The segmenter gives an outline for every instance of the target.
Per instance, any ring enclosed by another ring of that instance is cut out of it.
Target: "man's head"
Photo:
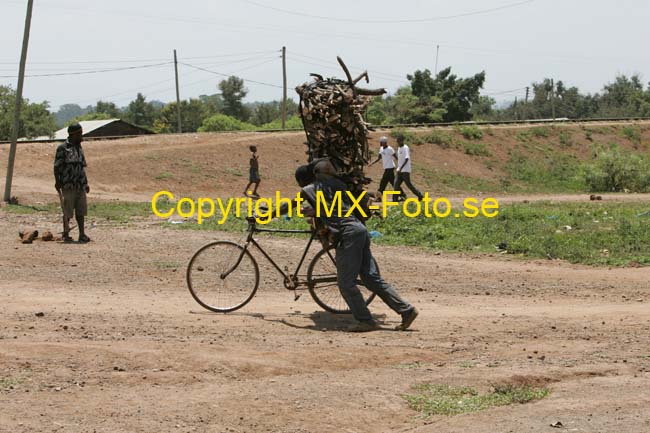
[[[73,144],[78,144],[82,142],[82,136],[83,132],[82,127],[79,123],[74,123],[70,125],[69,125],[67,129],[69,141]]]
[[[303,187],[308,185],[314,181],[315,177],[312,164],[304,165],[298,167],[295,172],[295,179],[299,186]]]
[[[397,136],[396,139],[397,142],[399,147],[401,147],[405,144],[404,135],[401,134]]]
[[[249,148],[250,151],[254,153],[258,152],[257,151],[257,147],[253,145],[250,145]]]
[[[388,145],[388,138],[385,136],[383,136],[379,138],[380,145],[382,148],[386,148]]]

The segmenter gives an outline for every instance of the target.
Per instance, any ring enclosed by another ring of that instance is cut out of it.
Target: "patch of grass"
[[[621,136],[638,145],[641,141],[641,129],[637,124],[632,126],[625,126],[621,128],[620,132]]]
[[[405,144],[409,145],[416,144],[422,144],[421,138],[414,132],[403,128],[396,128],[391,130],[390,134],[396,141],[399,136],[404,137]]]
[[[475,156],[491,156],[492,154],[484,143],[480,143],[465,142],[463,145],[464,153],[468,155]]]
[[[10,213],[19,214],[33,214],[41,212],[52,213],[60,211],[60,205],[57,203],[49,203],[49,204],[33,206],[31,205],[22,205],[8,204],[5,209]]]
[[[464,125],[462,126],[458,126],[456,127],[458,131],[465,139],[472,140],[480,140],[483,136],[483,132],[478,126],[474,125]]]
[[[24,382],[24,379],[18,378],[4,377],[6,378],[0,378],[0,391],[8,391],[14,388],[23,382]]]
[[[645,203],[608,203],[598,202],[557,204],[542,202],[538,203],[504,205],[500,207],[498,216],[491,218],[482,217],[470,218],[463,217],[461,205],[456,206],[447,218],[406,217],[399,209],[389,212],[386,219],[371,218],[368,222],[368,230],[378,230],[383,235],[372,241],[381,244],[418,246],[434,250],[495,253],[497,245],[504,245],[507,253],[529,258],[561,259],[574,263],[594,265],[626,266],[631,264],[650,265],[650,225],[648,218],[643,216],[650,208]],[[454,218],[455,213],[461,214],[460,218]]]
[[[593,141],[593,131],[590,129],[585,129],[585,138],[590,141]]]
[[[595,150],[597,156],[593,163],[584,165],[583,176],[590,191],[595,192],[629,191],[634,192],[650,192],[650,157],[626,151],[615,145],[610,145],[608,149],[601,147]]]
[[[537,192],[546,192],[587,191],[586,182],[580,172],[581,165],[575,156],[559,153],[545,152],[544,156],[529,157],[528,152],[513,151],[505,166],[506,171],[511,179],[524,182],[528,188]]]
[[[122,223],[127,222],[132,218],[144,218],[152,215],[151,203],[123,202],[119,202],[104,202],[90,203],[88,206],[88,210],[89,216],[101,218]],[[166,206],[159,204],[158,208],[162,211],[167,210]]]
[[[453,148],[458,146],[455,140],[452,135],[443,131],[433,130],[421,136],[422,140],[427,143],[435,144],[443,148]]]
[[[159,154],[155,153],[151,153],[144,155],[144,158],[148,160],[155,161],[157,161],[161,159],[161,157]]]
[[[545,398],[551,392],[546,388],[540,388],[529,386],[506,385],[500,386],[495,386],[491,392],[482,395],[472,387],[453,387],[448,385],[432,384],[422,384],[414,387],[415,394],[402,396],[408,403],[410,408],[419,412],[426,416],[439,415],[451,416],[483,410],[493,407],[515,404],[521,404]]]
[[[573,145],[572,136],[571,132],[567,131],[560,131],[559,135],[559,141],[561,146],[566,147],[570,147]]]
[[[225,171],[230,174],[238,177],[242,177],[243,175],[243,174],[240,169],[234,168],[225,168]]]
[[[173,174],[169,172],[162,172],[155,176],[156,181],[157,180],[164,180],[168,179],[173,178]]]
[[[550,136],[551,134],[551,128],[547,126],[537,126],[539,127],[534,127],[530,129],[530,132],[533,137],[540,138],[546,138]]]
[[[498,191],[502,189],[497,181],[492,179],[484,179],[476,177],[465,176],[454,173],[448,171],[414,163],[413,166],[415,171],[421,175],[424,179],[424,184],[430,187],[441,184],[450,189],[458,191],[483,191]]]

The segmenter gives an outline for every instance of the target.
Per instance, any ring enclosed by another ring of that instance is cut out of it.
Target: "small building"
[[[92,120],[79,122],[82,127],[84,138],[94,138],[144,135],[153,134],[153,132],[141,127],[131,124],[120,119],[108,119],[104,120]],[[66,139],[68,136],[67,126],[55,132],[53,139],[57,140]]]
[[[141,135],[154,134],[154,132],[144,128],[131,124],[120,119],[108,119],[104,120],[96,120],[80,121],[79,123],[82,127],[83,133],[83,137],[88,139],[99,138],[118,138],[124,136],[137,136]],[[57,131],[51,136],[44,136],[32,138],[19,138],[18,141],[25,142],[56,141],[62,141],[68,139],[67,126]]]

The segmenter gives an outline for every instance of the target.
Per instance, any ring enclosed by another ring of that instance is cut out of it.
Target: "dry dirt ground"
[[[18,243],[17,233],[22,227],[58,228],[57,218],[0,214],[0,432],[461,432],[573,432],[650,433],[650,281],[648,268],[607,269],[576,266],[554,261],[524,261],[502,256],[438,255],[412,248],[380,247],[373,249],[384,273],[422,312],[410,332],[391,331],[398,318],[376,300],[371,307],[388,330],[362,334],[343,332],[352,319],[323,313],[306,292],[296,303],[267,265],[262,267],[263,282],[256,298],[239,312],[220,316],[203,310],[192,300],[184,282],[184,269],[193,251],[211,239],[238,239],[237,235],[167,229],[146,221],[120,226],[100,222],[88,232],[94,241],[86,245],[37,241],[29,246]],[[547,385],[552,392],[545,400],[450,417],[421,418],[403,399],[414,384],[431,383],[472,386],[485,391],[493,384],[512,380]],[[261,240],[281,261],[295,262],[304,240],[265,237]],[[565,426],[561,430],[549,426],[559,421]]]

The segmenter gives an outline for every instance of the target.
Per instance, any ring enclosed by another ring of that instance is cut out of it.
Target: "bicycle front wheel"
[[[349,308],[338,287],[336,266],[335,259],[335,249],[333,248],[328,250],[324,249],[318,252],[310,264],[308,269],[307,280],[310,293],[315,302],[325,310],[337,314],[345,314],[350,313]],[[375,297],[375,293],[368,290],[360,279],[357,279],[357,285],[367,305],[369,305]],[[378,266],[376,271],[380,272]]]
[[[246,305],[252,298],[256,292],[259,285],[259,269],[257,263],[250,253],[241,246],[235,243],[227,241],[218,241],[206,245],[199,249],[190,260],[187,270],[186,278],[189,290],[194,299],[202,306],[210,311],[226,313],[234,311]]]

